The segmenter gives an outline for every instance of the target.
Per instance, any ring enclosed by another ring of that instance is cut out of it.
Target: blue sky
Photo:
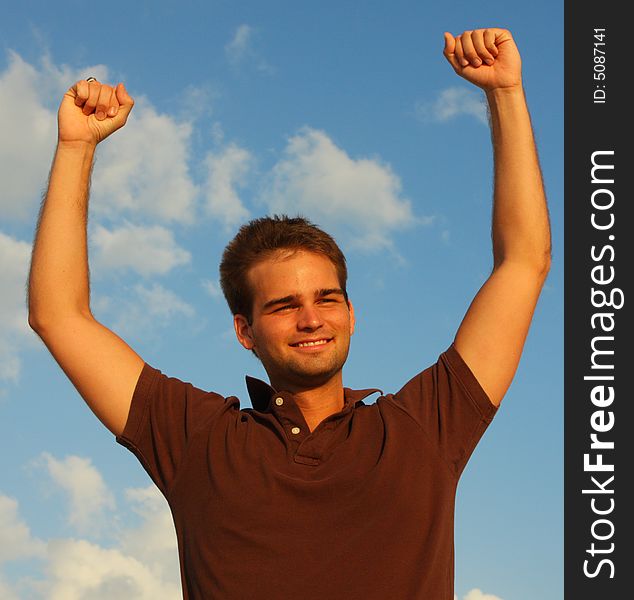
[[[90,220],[92,303],[95,316],[122,336],[149,364],[198,386],[246,398],[244,374],[265,377],[260,365],[234,339],[228,310],[219,292],[217,266],[223,248],[243,220],[272,212],[302,212],[334,234],[347,255],[358,324],[345,374],[345,385],[395,391],[448,347],[467,307],[490,270],[491,150],[481,94],[455,75],[442,56],[442,34],[485,26],[509,27],[522,54],[524,79],[549,200],[554,246],[553,267],[537,309],[520,368],[496,418],[471,459],[459,485],[456,518],[456,593],[458,600],[559,600],[563,595],[563,422],[563,6],[540,0],[533,2],[225,2],[136,2],[110,7],[73,2],[12,4],[0,22],[0,276],[3,288],[0,306],[0,598],[101,599],[121,592],[131,598],[179,598],[177,556],[167,508],[134,458],[98,422],[25,322],[24,289],[35,222],[55,143],[55,111],[64,90],[77,79],[92,74],[113,82],[123,80],[137,102],[128,126],[100,146],[93,179]]]

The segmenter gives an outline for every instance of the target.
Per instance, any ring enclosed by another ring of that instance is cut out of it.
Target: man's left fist
[[[492,91],[496,89],[521,87],[521,58],[511,34],[507,29],[489,28],[463,32],[460,36],[454,36],[449,33],[445,32],[445,45],[443,53],[457,74],[486,91]]]

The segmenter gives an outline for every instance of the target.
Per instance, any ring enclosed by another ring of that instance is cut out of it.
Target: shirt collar
[[[261,413],[267,411],[274,396],[278,395],[277,391],[267,383],[254,377],[246,376],[246,385],[253,408]],[[344,388],[345,408],[349,405],[355,405],[371,394],[376,392],[383,393],[379,388],[371,388],[359,390],[353,390],[348,388]]]

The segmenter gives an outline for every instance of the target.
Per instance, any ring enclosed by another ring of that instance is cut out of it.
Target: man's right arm
[[[67,91],[61,104],[58,115],[59,132],[57,148],[50,176],[48,190],[42,205],[35,237],[29,280],[29,324],[41,338],[60,366],[98,418],[116,435],[120,435],[125,427],[134,389],[145,362],[121,338],[95,320],[90,309],[89,273],[87,247],[87,216],[90,178],[95,150],[98,143],[125,124],[134,102],[121,83],[115,88],[95,82],[80,81]]]

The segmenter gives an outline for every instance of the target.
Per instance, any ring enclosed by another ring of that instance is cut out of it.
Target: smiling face
[[[350,338],[354,328],[354,314],[352,306],[345,299],[334,264],[322,255],[306,251],[284,252],[258,263],[249,270],[248,277],[253,296],[252,320],[250,325],[244,315],[234,315],[234,325],[238,339],[245,348],[256,352],[268,374],[273,387],[293,391],[318,387],[336,378],[341,379],[341,370],[348,354]]]

